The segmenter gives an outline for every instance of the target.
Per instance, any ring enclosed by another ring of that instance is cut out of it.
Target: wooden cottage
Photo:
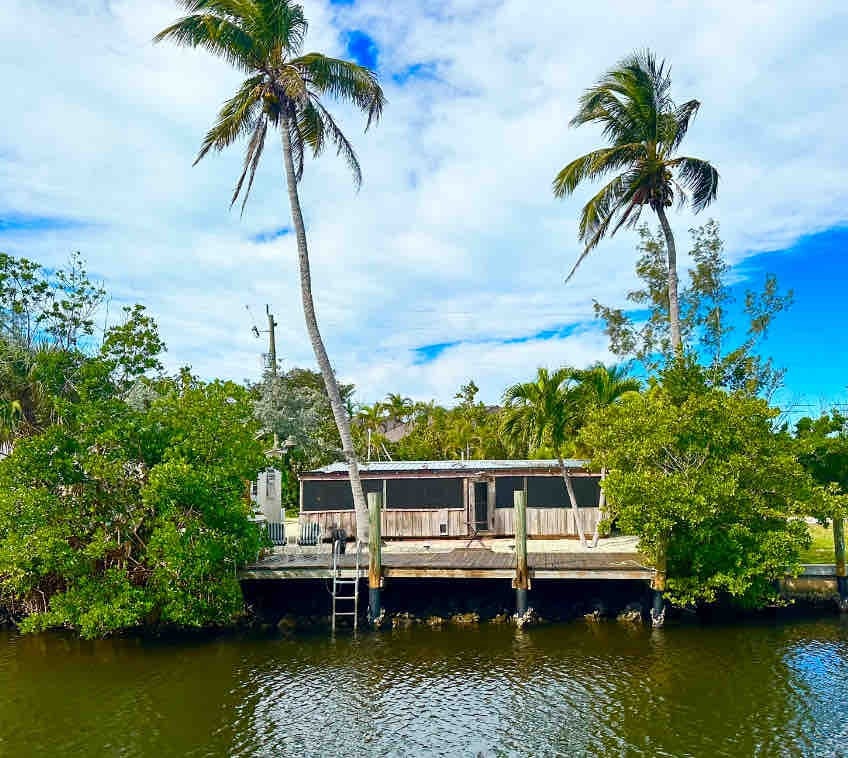
[[[514,535],[514,490],[525,490],[527,498],[528,535],[534,537],[577,536],[577,528],[560,467],[556,460],[465,460],[461,461],[420,461],[374,462],[359,466],[365,493],[376,492],[383,494],[382,535],[386,538],[437,538],[462,537],[477,533],[492,536]],[[344,528],[349,536],[355,534],[354,510],[346,463],[336,463],[304,474],[300,478],[300,525],[317,521],[325,538],[334,527]],[[588,471],[583,461],[568,460],[566,466],[572,481],[584,532],[591,533],[600,517],[599,500],[599,476]]]

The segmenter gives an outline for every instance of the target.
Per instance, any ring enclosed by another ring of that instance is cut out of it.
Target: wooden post
[[[369,600],[368,615],[369,621],[373,623],[379,619],[382,613],[381,600],[382,572],[381,547],[381,526],[382,494],[372,492],[367,495],[369,510],[369,567],[368,571],[369,593]]]
[[[653,627],[660,627],[664,626],[665,616],[665,604],[664,593],[666,588],[667,566],[667,538],[665,538],[659,548],[655,568],[655,573],[651,582],[652,596],[652,606],[650,612],[651,622]]]
[[[839,608],[844,612],[848,612],[848,575],[846,575],[845,518],[839,517],[833,519],[833,529],[837,585],[839,597]]]
[[[527,555],[527,529],[526,494],[524,490],[514,490],[515,539],[516,571],[513,586],[516,591],[516,610],[519,617],[523,616],[528,608],[528,592],[530,588],[530,582]]]

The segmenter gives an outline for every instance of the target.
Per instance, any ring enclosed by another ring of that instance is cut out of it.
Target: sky
[[[341,378],[356,384],[361,402],[372,402],[392,392],[449,403],[460,384],[473,377],[485,402],[496,402],[506,385],[531,378],[538,366],[581,365],[611,358],[591,303],[623,306],[633,286],[636,236],[627,230],[596,248],[567,286],[563,280],[580,251],[576,222],[591,186],[564,202],[552,197],[551,180],[566,162],[603,143],[595,127],[568,128],[581,91],[631,50],[648,47],[672,64],[674,98],[703,102],[684,144],[685,153],[710,160],[721,172],[718,201],[699,217],[676,211],[670,221],[684,250],[689,228],[714,216],[720,223],[739,298],[772,271],[796,295],[793,308],[778,319],[764,347],[787,372],[781,402],[812,410],[846,397],[848,366],[844,295],[848,274],[848,100],[844,96],[848,5],[843,2],[656,2],[528,3],[523,0],[355,0],[303,2],[310,26],[305,49],[352,58],[377,70],[389,100],[381,123],[364,134],[362,118],[345,106],[333,107],[359,155],[365,180],[359,192],[332,151],[308,164],[301,192],[310,243],[318,315],[330,356]],[[241,148],[191,164],[220,104],[239,86],[239,74],[205,52],[152,44],[151,38],[180,14],[172,0],[5,0],[0,23],[0,78],[7,116],[0,120],[0,250],[56,267],[77,249],[112,295],[111,314],[127,303],[143,302],[158,319],[168,347],[168,368],[189,364],[204,378],[258,379],[263,345],[250,333],[269,303],[279,323],[277,343],[284,367],[313,365],[300,306],[296,259],[278,144],[270,142],[245,214],[228,208],[242,158]]]

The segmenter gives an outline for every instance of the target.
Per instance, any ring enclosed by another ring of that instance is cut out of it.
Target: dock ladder
[[[350,579],[342,577],[342,569],[340,563],[341,548],[342,544],[337,538],[333,543],[332,578],[332,631],[336,630],[337,617],[352,616],[353,627],[356,631],[358,624],[358,607],[359,581],[361,570],[361,543],[357,543],[354,578]],[[342,610],[338,609],[340,602]]]

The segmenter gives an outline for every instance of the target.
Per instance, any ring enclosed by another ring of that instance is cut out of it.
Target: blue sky
[[[562,279],[580,250],[576,237],[577,215],[591,188],[562,203],[551,196],[550,181],[566,161],[602,143],[597,130],[567,128],[581,90],[634,47],[649,46],[672,62],[676,98],[700,98],[703,106],[687,137],[686,152],[712,160],[722,174],[718,202],[699,218],[676,212],[671,222],[684,247],[688,228],[712,216],[719,220],[740,293],[771,272],[795,292],[795,306],[777,321],[764,347],[788,371],[782,401],[800,408],[845,399],[848,371],[843,319],[848,244],[848,101],[842,98],[848,7],[840,2],[644,3],[630,7],[625,21],[616,2],[534,4],[516,0],[306,0],[310,29],[305,48],[352,58],[379,71],[389,101],[381,124],[363,135],[361,119],[346,107],[333,107],[359,154],[365,181],[359,193],[331,151],[308,167],[301,191],[310,238],[315,294],[324,335],[336,369],[369,402],[393,391],[449,402],[459,385],[473,377],[491,403],[508,384],[531,376],[536,367],[609,360],[604,337],[592,313],[593,300],[624,307],[633,279],[636,238],[627,231],[597,248],[566,287]],[[312,364],[300,310],[295,252],[276,143],[269,143],[245,216],[228,209],[231,190],[240,168],[240,150],[191,163],[221,103],[239,85],[239,75],[205,53],[151,45],[151,37],[179,13],[172,0],[9,0],[0,23],[0,80],[16,118],[0,121],[0,249],[56,266],[78,249],[113,294],[112,313],[123,303],[144,302],[159,319],[169,347],[168,367],[191,363],[202,376],[257,377],[261,345],[250,335],[251,317],[269,303],[280,321],[278,344],[286,366]]]
[[[737,267],[751,282],[761,281],[768,272],[776,275],[783,288],[793,290],[794,303],[789,310],[777,316],[761,350],[762,354],[774,356],[776,364],[787,369],[786,386],[780,398],[787,407],[791,406],[799,413],[815,413],[830,401],[848,402],[848,337],[846,333],[845,302],[848,279],[848,227],[837,228],[802,238],[788,249],[751,256]],[[733,288],[737,301],[742,302],[746,288],[743,283]]]

